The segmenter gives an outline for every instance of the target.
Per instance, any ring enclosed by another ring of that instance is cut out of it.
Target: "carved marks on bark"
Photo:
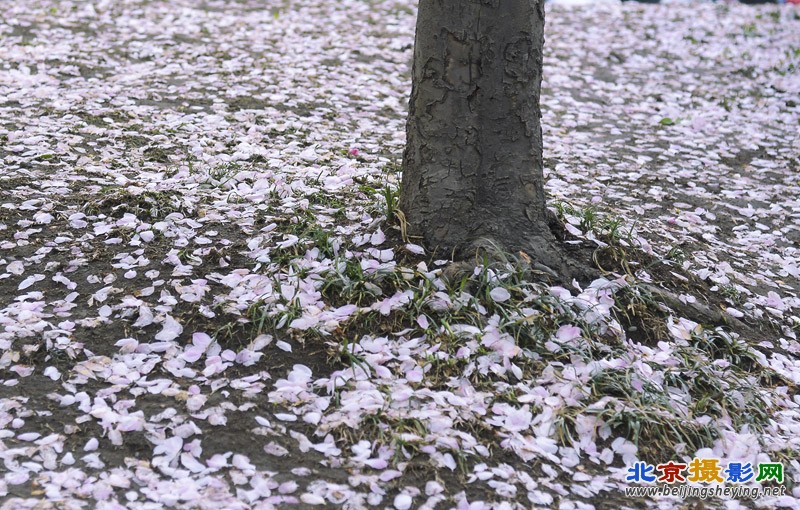
[[[400,205],[406,215],[412,235],[421,235],[429,247],[440,247],[448,251],[477,237],[490,237],[509,247],[527,244],[519,237],[540,238],[548,233],[545,218],[538,102],[541,77],[543,18],[540,2],[536,0],[463,0],[456,2],[420,0],[412,93],[407,131],[408,142],[404,157],[403,194]]]

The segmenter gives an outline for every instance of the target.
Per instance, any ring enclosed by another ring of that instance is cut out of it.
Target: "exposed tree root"
[[[666,289],[649,284],[640,284],[640,287],[650,292],[656,299],[681,316],[702,324],[718,326],[726,326],[733,329],[740,330],[749,330],[750,326],[728,314],[699,302],[686,303],[680,299],[678,295]]]
[[[510,252],[501,244],[491,239],[479,239],[471,243],[468,249],[460,250],[461,260],[456,260],[444,269],[442,276],[447,283],[459,282],[472,276],[476,267],[484,265],[501,267],[511,264],[519,270],[526,279],[543,281],[552,284],[571,286],[573,282],[583,285],[602,277],[618,277],[623,275],[599,268],[594,256],[594,248],[584,247],[569,247],[561,242],[560,223],[556,220],[550,224],[554,239],[536,239],[527,243],[526,249]],[[636,281],[637,288],[645,292],[657,303],[661,305],[662,312],[671,313],[706,326],[714,327],[723,326],[755,341],[761,335],[751,326],[720,309],[703,303],[700,298],[691,303],[681,299],[677,293],[667,288],[649,283]],[[709,296],[697,295],[705,301]],[[628,274],[629,281],[633,279],[633,274]],[[632,252],[636,248],[626,248]]]

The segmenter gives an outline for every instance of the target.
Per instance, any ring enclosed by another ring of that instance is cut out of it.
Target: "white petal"
[[[91,438],[86,444],[84,447],[84,451],[93,451],[97,450],[99,443],[97,439],[95,438]]]
[[[153,323],[154,316],[152,312],[148,306],[142,305],[139,309],[139,316],[135,323],[134,321],[133,327],[138,328],[142,328],[147,326]]]
[[[13,261],[6,266],[6,270],[10,273],[15,275],[19,275],[23,274],[24,270],[24,264],[20,261]]]
[[[511,295],[508,290],[502,287],[496,287],[490,291],[490,295],[492,299],[496,302],[502,302],[506,301],[510,299]]]
[[[426,253],[425,252],[424,248],[418,245],[410,243],[409,243],[405,245],[405,249],[410,252],[414,254],[420,255],[424,255]]]
[[[370,239],[370,243],[375,246],[379,246],[380,245],[384,242],[386,238],[384,232],[383,234],[382,230],[378,229],[375,233],[373,233]]]
[[[163,341],[169,341],[173,340],[179,336],[182,332],[183,328],[171,315],[167,315],[165,319],[164,324],[162,331],[158,333],[155,337],[156,340]]]
[[[400,510],[408,510],[411,506],[412,502],[412,498],[407,494],[400,494],[395,497],[394,501],[394,505],[395,509]]]
[[[310,505],[321,505],[325,504],[325,499],[318,495],[309,493],[304,493],[299,499],[304,503]]]

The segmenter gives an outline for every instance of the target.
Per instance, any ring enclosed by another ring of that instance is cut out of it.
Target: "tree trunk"
[[[539,100],[541,84],[544,19],[544,0],[420,0],[413,63],[413,79],[407,126],[407,144],[404,155],[400,208],[404,213],[409,234],[423,239],[425,246],[445,255],[468,249],[485,239],[509,251],[521,250],[547,264],[558,258],[554,237],[550,231],[543,189],[541,115]]]

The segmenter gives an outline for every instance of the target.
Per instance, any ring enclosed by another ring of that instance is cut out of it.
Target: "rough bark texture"
[[[409,235],[421,237],[427,247],[446,253],[471,248],[477,240],[488,239],[508,251],[522,250],[550,267],[561,265],[555,239],[549,229],[543,187],[540,97],[544,20],[544,0],[420,0],[414,53],[412,93],[410,101],[400,209],[405,213]]]

